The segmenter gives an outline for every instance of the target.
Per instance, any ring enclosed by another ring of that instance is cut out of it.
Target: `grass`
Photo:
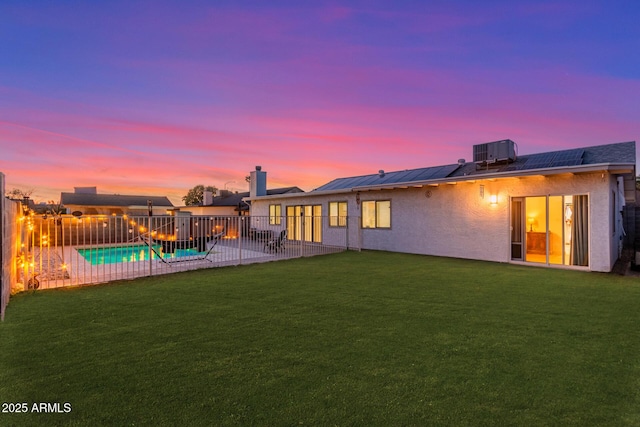
[[[248,266],[196,271],[100,286],[19,294],[13,297],[0,330],[0,394],[4,403],[70,402],[71,413],[0,414],[0,425],[356,425],[493,425],[640,425],[640,281],[630,277],[381,252],[347,253]]]

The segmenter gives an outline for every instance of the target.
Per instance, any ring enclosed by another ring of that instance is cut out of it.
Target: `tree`
[[[33,189],[26,190],[22,190],[17,188],[14,188],[10,191],[6,192],[5,196],[11,199],[16,200],[17,200],[30,197],[31,195],[34,191]]]
[[[203,203],[204,195],[204,191],[210,191],[215,195],[218,189],[214,186],[197,185],[189,190],[186,196],[181,199],[185,202],[185,205],[189,206],[200,205]]]

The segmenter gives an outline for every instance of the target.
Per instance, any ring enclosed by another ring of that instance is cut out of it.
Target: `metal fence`
[[[329,217],[304,217],[194,216],[178,214],[174,216],[137,216],[95,215],[76,217],[69,215],[30,215],[25,217],[23,250],[17,262],[24,289],[42,289],[98,283],[198,269],[263,262],[332,253],[346,250],[348,246],[348,230],[331,230],[329,243],[323,236]]]

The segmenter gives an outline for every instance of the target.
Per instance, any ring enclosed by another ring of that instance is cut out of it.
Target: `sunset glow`
[[[640,135],[640,45],[640,31],[636,21],[640,8],[636,3],[564,1],[344,2],[324,2],[128,1],[93,2],[7,1],[0,3],[0,169],[6,176],[8,188],[33,189],[34,200],[58,200],[61,192],[80,186],[97,186],[100,193],[165,195],[176,205],[191,187],[201,184],[247,192],[245,177],[258,164],[268,173],[268,187],[298,186],[308,191],[338,177],[455,163],[461,158],[471,160],[473,144],[509,138],[517,142],[521,154],[634,140]]]

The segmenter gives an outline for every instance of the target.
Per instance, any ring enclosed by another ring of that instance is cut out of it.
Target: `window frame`
[[[348,201],[332,201],[328,203],[329,221],[329,227],[342,228],[347,227],[348,207]],[[332,213],[332,206],[335,206],[336,213],[334,216]],[[340,215],[341,207],[343,207],[345,215]]]
[[[282,205],[280,204],[269,204],[269,224],[272,225],[281,225],[282,217]]]
[[[363,200],[361,203],[362,208],[361,223],[361,229],[391,229],[392,224],[391,215],[391,199],[383,199],[381,200]],[[373,226],[366,226],[365,224],[364,205],[369,203],[373,203],[372,216],[373,214]],[[380,225],[380,205],[384,203],[388,203],[388,207],[389,211],[388,225]]]

